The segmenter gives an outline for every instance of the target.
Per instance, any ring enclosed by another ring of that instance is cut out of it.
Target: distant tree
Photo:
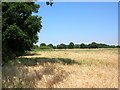
[[[57,49],[57,47],[55,46],[53,46],[53,49]]]
[[[115,46],[118,48],[120,48],[120,45]]]
[[[70,48],[69,47],[69,45],[66,45],[66,49]]]
[[[88,48],[88,46],[86,44],[82,43],[80,44],[80,48]]]
[[[46,45],[47,46],[42,46],[38,49],[52,49]]]
[[[48,47],[53,48],[54,47],[53,44],[49,44]]]
[[[98,48],[103,48],[104,45],[102,43],[98,43],[100,44],[97,44]]]
[[[57,49],[62,49],[60,45],[57,45]]]
[[[116,48],[116,46],[114,45],[112,45],[108,47],[112,48]]]
[[[116,46],[112,45],[114,46],[108,46],[110,45],[99,43],[93,42],[87,46],[90,48],[112,48]]]
[[[57,45],[57,49],[66,49],[66,45],[62,43],[63,44]]]
[[[74,43],[72,42],[70,42],[68,46],[69,49],[73,49],[74,47]]]
[[[65,49],[67,48],[65,44],[61,43],[63,44],[60,44],[64,50]]]
[[[40,46],[40,47],[45,46],[47,45],[45,43],[41,43]]]
[[[110,46],[109,45],[100,43],[99,45],[98,43],[98,47],[101,48],[110,48]]]
[[[98,48],[98,44],[96,42],[92,42],[92,43],[88,45],[90,49],[91,48]]]
[[[79,44],[75,44],[74,47],[75,48],[80,48],[80,45]]]

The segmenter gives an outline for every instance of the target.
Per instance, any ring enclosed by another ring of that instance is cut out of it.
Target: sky
[[[79,44],[83,43],[88,44],[92,42],[104,43],[106,44],[113,45],[117,45],[118,43],[118,3],[116,2],[54,2],[53,6],[51,7],[46,5],[45,2],[37,2],[35,3],[40,5],[40,8],[37,14],[33,14],[33,15],[37,15],[42,17],[42,24],[43,26],[41,30],[38,34],[39,39],[37,45],[39,45],[42,43],[50,44],[51,42],[53,45],[62,44],[60,43],[69,44],[70,42],[74,42],[75,44]]]

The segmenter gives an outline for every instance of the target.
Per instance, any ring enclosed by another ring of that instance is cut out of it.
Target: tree
[[[72,42],[70,42],[68,47],[69,49],[73,49],[74,47],[74,43]]]
[[[60,44],[62,48],[62,49],[66,49],[67,48],[65,44],[61,43],[63,44]]]
[[[98,44],[96,42],[92,42],[92,43],[88,45],[90,49],[91,48],[98,48]]]
[[[60,43],[60,45],[57,45],[57,49],[63,49],[63,47]]]
[[[45,46],[47,45],[45,43],[41,43],[40,46],[40,47]]]
[[[116,48],[116,46],[114,45],[112,45],[108,47],[112,48]]]
[[[109,48],[111,46],[104,44],[101,43],[97,44],[99,48]]]
[[[80,48],[86,48],[86,45],[83,43],[81,43],[80,46]]]
[[[57,46],[53,46],[53,49],[57,49]]]
[[[120,45],[115,46],[118,48],[120,48]]]
[[[54,47],[53,44],[49,44],[48,47],[53,48]]]
[[[32,12],[37,13],[40,6],[36,4],[33,2],[2,2],[2,36],[3,52],[3,56],[2,54],[3,60],[4,60],[24,54],[26,50],[30,50],[34,43],[36,43],[38,39],[37,33],[41,30],[42,27],[41,22],[41,17],[36,16],[32,16]],[[5,57],[7,56],[8,58]]]
[[[57,45],[57,49],[61,49],[61,46],[59,45]]]
[[[59,45],[57,45],[57,49],[66,49],[66,45],[62,43]]]
[[[75,48],[80,48],[80,45],[79,44],[75,44],[74,47]]]

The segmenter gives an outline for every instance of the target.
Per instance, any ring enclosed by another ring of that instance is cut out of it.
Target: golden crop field
[[[20,87],[27,88],[118,88],[118,49],[107,48],[107,49],[102,48],[100,49],[74,49],[64,50],[66,49],[60,50],[39,51],[35,52],[32,51],[27,55],[19,57],[16,61],[12,62],[7,65],[3,66],[3,87],[16,88]]]

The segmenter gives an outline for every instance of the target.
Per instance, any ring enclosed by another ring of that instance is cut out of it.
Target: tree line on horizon
[[[71,42],[67,45],[63,43],[56,45],[50,44],[46,45],[45,43],[41,43],[38,47],[38,45],[34,45],[33,49],[34,48],[35,50],[35,48],[46,49],[74,49],[77,48],[75,49],[80,48],[119,48],[120,46],[119,45],[115,46],[117,45],[108,45],[106,44],[93,42],[89,44],[82,43],[80,44],[75,44],[72,42]]]

